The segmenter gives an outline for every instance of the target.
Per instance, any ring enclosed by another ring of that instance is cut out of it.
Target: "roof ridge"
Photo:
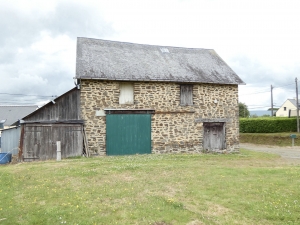
[[[147,46],[167,48],[169,47],[173,48],[186,49],[208,50],[215,50],[211,48],[203,48],[187,47],[178,46],[162,45],[149,44],[139,43],[123,41],[112,40],[100,39],[95,38],[81,37],[77,37],[78,40],[78,38],[83,39],[89,39],[98,41],[102,41],[114,43],[126,44],[139,45]]]

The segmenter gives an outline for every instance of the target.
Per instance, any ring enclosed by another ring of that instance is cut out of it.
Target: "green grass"
[[[295,146],[300,146],[300,134],[296,132],[286,132],[284,133],[240,133],[240,142],[243,143],[263,144],[266,145],[286,146],[290,146],[292,145],[292,141],[290,137],[290,134],[296,134],[297,138],[293,141]]]
[[[240,154],[227,154],[222,155],[212,154],[145,155],[131,156],[68,159],[59,162],[53,161],[28,163],[0,166],[0,224],[158,224],[187,224],[191,225],[206,224],[300,224],[300,165],[285,164],[278,156],[270,154],[260,153],[241,150]]]

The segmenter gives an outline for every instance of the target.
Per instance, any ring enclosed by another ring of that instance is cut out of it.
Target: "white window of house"
[[[120,83],[120,91],[119,104],[133,104],[134,102],[134,87],[132,83]]]
[[[185,84],[180,86],[180,104],[183,105],[193,105],[193,85],[188,84],[188,85]]]
[[[284,107],[284,111],[286,111],[286,107]]]

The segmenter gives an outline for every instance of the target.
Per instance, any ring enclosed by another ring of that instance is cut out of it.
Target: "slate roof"
[[[214,50],[210,49],[185,48],[179,47],[159,46],[128,43],[78,37],[77,42],[76,73],[76,79],[89,79],[143,81],[152,81],[185,82],[207,83],[230,84],[245,84],[239,77],[221,58]]]
[[[32,106],[0,106],[0,121],[2,120],[6,120],[4,124],[4,126],[10,126],[17,121],[27,115],[35,111],[38,107],[39,106],[34,105]]]
[[[288,99],[295,107],[296,109],[297,107],[296,100],[294,99]],[[299,107],[300,107],[299,101],[298,103]]]

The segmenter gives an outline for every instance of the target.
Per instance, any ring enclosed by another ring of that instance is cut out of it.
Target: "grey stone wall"
[[[153,82],[134,82],[134,104],[124,105],[119,105],[119,96],[120,92],[119,87],[120,82],[115,81],[81,80],[81,118],[85,120],[85,126],[89,147],[93,154],[106,155],[106,146],[105,139],[106,133],[105,116],[100,116],[103,109],[152,109],[156,111],[152,116],[152,126],[151,130],[152,148],[152,153],[183,152],[202,152],[203,122],[210,120],[213,121],[225,122],[226,126],[226,141],[227,151],[239,151],[238,92],[238,85],[193,84],[193,105],[189,106],[180,106],[180,84],[175,83]]]

